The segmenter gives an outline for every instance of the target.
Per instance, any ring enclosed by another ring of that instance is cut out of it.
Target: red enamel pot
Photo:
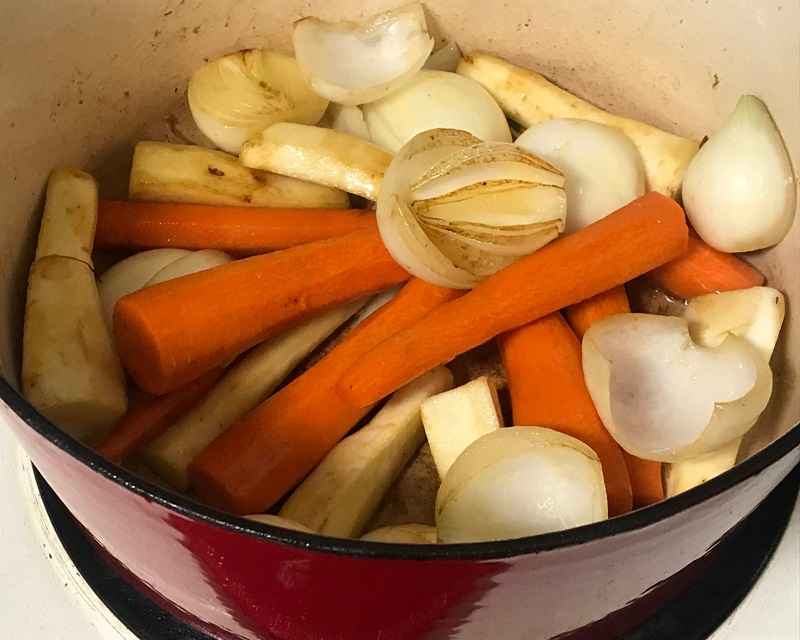
[[[132,142],[165,137],[165,119],[185,90],[188,76],[205,58],[248,46],[289,47],[290,23],[302,14],[358,18],[396,3],[377,0],[357,5],[343,1],[282,2],[82,1],[7,3],[3,47],[7,62],[0,66],[4,136],[0,141],[6,170],[0,176],[4,210],[0,223],[0,374],[0,424],[12,431],[49,484],[102,551],[133,584],[179,618],[216,637],[341,640],[468,639],[611,638],[632,627],[684,589],[704,568],[704,558],[800,462],[800,316],[792,312],[800,297],[800,225],[778,246],[752,258],[771,284],[786,293],[789,312],[773,363],[777,380],[771,405],[743,446],[747,457],[730,471],[686,493],[627,515],[565,532],[503,542],[460,545],[388,545],[327,538],[280,529],[223,514],[167,492],[107,462],[56,429],[17,394],[26,271],[32,259],[45,176],[53,165],[73,163],[93,173],[111,196],[124,180]],[[466,50],[481,48],[540,70],[563,86],[608,108],[684,134],[700,137],[722,119],[742,92],[758,94],[769,104],[794,159],[800,158],[798,6],[778,2],[599,2],[434,0],[425,4],[437,33],[454,38]]]

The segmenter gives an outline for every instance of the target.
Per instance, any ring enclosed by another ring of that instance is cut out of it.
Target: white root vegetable
[[[247,167],[268,171],[339,189],[368,199],[375,200],[385,172],[391,161],[390,154],[367,141],[341,132],[323,128],[278,122],[244,143],[240,155],[240,162]]]
[[[716,348],[703,347],[692,342],[686,319],[638,314],[622,314],[596,322],[585,335],[583,341],[583,364],[586,383],[603,423],[614,438],[626,451],[641,458],[665,462],[674,462],[707,454],[744,435],[766,406],[772,391],[772,375],[768,364],[761,354],[744,340],[730,333]]]
[[[145,141],[136,144],[131,171],[128,196],[132,200],[217,205],[252,206],[283,208],[348,208],[348,198],[345,192],[309,182],[244,167],[236,157],[222,152],[195,146]]]
[[[457,43],[452,42],[445,45],[432,53],[424,64],[423,69],[451,72],[455,72],[458,65],[462,57],[462,53],[460,48]]]
[[[435,527],[429,525],[417,524],[406,524],[404,525],[393,525],[384,527],[371,531],[359,538],[364,541],[405,544],[437,544],[437,531]]]
[[[511,133],[503,112],[488,92],[478,83],[464,76],[443,71],[420,71],[402,88],[388,96],[364,106],[363,113],[372,141],[379,146],[395,153],[414,136],[427,130],[441,128],[463,130],[486,142],[511,142]]]
[[[306,533],[313,533],[313,531],[301,524],[279,516],[270,514],[255,514],[251,515],[245,516],[246,519],[256,522],[286,529],[300,531]]]
[[[294,491],[280,511],[281,516],[300,522],[321,534],[339,537],[359,537],[394,480],[425,438],[420,415],[420,404],[427,398],[452,387],[453,377],[445,367],[437,367],[398,390],[367,425],[338,444]]]
[[[689,490],[711,479],[720,475],[735,465],[742,439],[737,439],[717,450],[699,457],[687,459],[679,462],[664,465],[664,482],[666,497],[672,497]]]
[[[231,367],[217,384],[203,399],[157,437],[142,449],[142,454],[149,467],[178,491],[185,492],[190,486],[187,468],[200,452],[239,419],[254,409],[271,395],[275,389],[297,365],[337,328],[361,308],[367,301],[361,300],[339,306],[290,328],[257,346],[240,361]]]
[[[786,236],[794,220],[797,201],[797,188],[789,156],[781,136],[765,104],[755,96],[745,95],[740,100],[727,122],[709,137],[689,166],[683,181],[683,200],[687,215],[696,231],[711,246],[723,252],[744,252],[767,248],[778,243]]]
[[[511,539],[558,531],[607,519],[607,500],[601,465],[596,454],[582,442],[553,430],[535,427],[518,426],[493,431],[474,442],[459,456],[446,475],[437,495],[436,520],[439,541],[447,543],[459,543]]]
[[[311,16],[295,22],[292,36],[295,54],[301,68],[318,94],[334,102],[349,105],[357,105],[367,103],[389,94],[407,82],[426,62],[434,43],[428,32],[423,8],[419,2],[412,2],[387,13],[375,16],[361,23],[347,22],[327,22]]]
[[[489,378],[483,376],[455,389],[438,394],[424,401],[421,407],[421,413],[426,435],[440,478],[444,478],[447,472],[458,457],[470,444],[482,436],[503,427],[502,419],[496,387]]]
[[[645,193],[645,181],[644,168],[640,154],[627,136],[605,125],[582,119],[567,118],[551,120],[534,125],[517,138],[516,144],[532,152],[552,165],[565,175],[564,187],[567,198],[567,214],[564,234],[580,230],[622,207]]]
[[[363,112],[360,107],[351,105],[342,105],[331,102],[325,116],[323,122],[319,122],[319,126],[325,126],[336,131],[353,136],[368,142],[372,142],[369,130],[366,123]]]
[[[678,193],[687,167],[699,148],[699,141],[678,136],[641,122],[606,112],[556,86],[534,71],[517,66],[489,54],[481,52],[475,52],[463,58],[456,71],[475,80],[484,86],[499,104],[507,116],[526,127],[557,118],[580,118],[606,125],[623,133],[631,140],[640,153],[644,164],[647,188],[674,198]]]
[[[292,57],[279,52],[260,49],[251,49],[229,54],[205,64],[192,75],[188,89],[188,103],[194,120],[201,132],[223,151],[237,155],[243,142],[271,124],[285,121],[312,125],[318,123],[329,103],[313,91],[304,77],[296,60]]]
[[[212,250],[208,249],[190,252],[188,255],[181,257],[165,266],[159,271],[147,282],[145,286],[150,286],[173,279],[222,265],[233,261],[233,257],[228,253],[218,250]]]

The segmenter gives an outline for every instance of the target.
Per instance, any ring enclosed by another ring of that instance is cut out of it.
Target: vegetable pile
[[[25,396],[46,418],[114,463],[148,469],[148,478],[216,508],[276,527],[380,542],[459,543],[525,537],[585,525],[642,508],[698,485],[734,466],[741,441],[769,403],[774,379],[769,364],[784,319],[784,297],[737,253],[769,248],[783,240],[794,220],[796,187],[788,154],[766,106],[755,96],[743,96],[730,118],[702,144],[602,110],[559,88],[535,72],[477,50],[463,57],[453,42],[434,52],[422,7],[417,1],[362,23],[302,19],[293,25],[294,56],[270,50],[243,50],[206,63],[188,80],[188,106],[198,130],[218,149],[142,140],[134,151],[127,201],[99,201],[95,179],[76,169],[58,168],[50,175],[35,260],[30,270],[23,342],[22,384]],[[627,287],[643,285],[680,303],[678,316],[632,306]],[[108,250],[128,254],[95,278],[94,258]]]

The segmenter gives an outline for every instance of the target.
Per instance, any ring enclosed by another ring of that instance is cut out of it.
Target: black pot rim
[[[108,461],[60,430],[42,415],[6,381],[0,377],[0,398],[33,430],[57,447],[98,474],[132,492],[183,516],[243,535],[312,551],[350,557],[395,560],[494,560],[563,549],[641,529],[709,500],[762,471],[800,446],[800,423],[760,451],[719,476],[677,496],[608,520],[559,532],[503,541],[457,544],[389,544],[330,537],[290,530],[249,520],[211,508],[157,486]]]

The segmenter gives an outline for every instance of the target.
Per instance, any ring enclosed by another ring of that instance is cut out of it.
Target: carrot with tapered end
[[[620,285],[573,305],[566,307],[563,311],[564,316],[577,337],[581,339],[590,326],[597,320],[613,315],[630,312],[630,304],[624,286]]]
[[[216,368],[183,387],[162,396],[146,396],[134,405],[96,448],[97,453],[115,463],[120,463],[128,456],[153,440],[212,389],[224,373],[224,368]]]
[[[120,299],[114,308],[113,331],[120,359],[142,390],[159,395],[178,388],[215,367],[225,364],[238,354],[286,328],[330,307],[386,289],[406,280],[409,276],[389,255],[376,229],[236,261],[139,290]]]
[[[522,327],[498,336],[497,341],[507,376],[514,424],[551,428],[580,440],[593,449],[602,463],[610,516],[620,515],[632,510],[632,494],[631,483],[621,449],[605,428],[595,408],[584,381],[580,342],[560,313],[553,313]]]
[[[100,201],[99,205],[95,246],[99,248],[126,250],[140,250],[169,247],[187,249],[218,249],[244,255],[253,255],[336,237],[363,230],[376,228],[375,213],[361,210],[276,209],[147,202]]]
[[[319,362],[234,425],[204,450],[189,467],[189,479],[201,499],[212,506],[238,514],[258,513],[266,510],[295,485],[352,429],[368,410],[343,401],[335,392],[335,384],[345,369],[381,341],[427,314],[433,309],[459,296],[462,292],[441,288],[414,278],[390,301],[371,315]]]
[[[633,494],[633,505],[634,509],[645,507],[665,499],[665,493],[662,476],[662,467],[661,463],[636,457],[622,449],[622,453],[630,477]]]
[[[657,193],[649,193],[582,230],[551,243],[489,277],[469,293],[437,309],[408,328],[395,334],[358,361],[342,378],[337,387],[342,396],[356,406],[367,406],[388,395],[427,370],[444,363],[500,334],[624,283],[683,254],[686,250],[687,228],[683,211],[675,201]]]
[[[759,271],[733,254],[721,252],[708,245],[692,230],[689,236],[688,251],[682,256],[661,266],[646,274],[646,279],[657,286],[684,299],[688,299],[705,294],[749,288],[762,285],[766,279]]]

